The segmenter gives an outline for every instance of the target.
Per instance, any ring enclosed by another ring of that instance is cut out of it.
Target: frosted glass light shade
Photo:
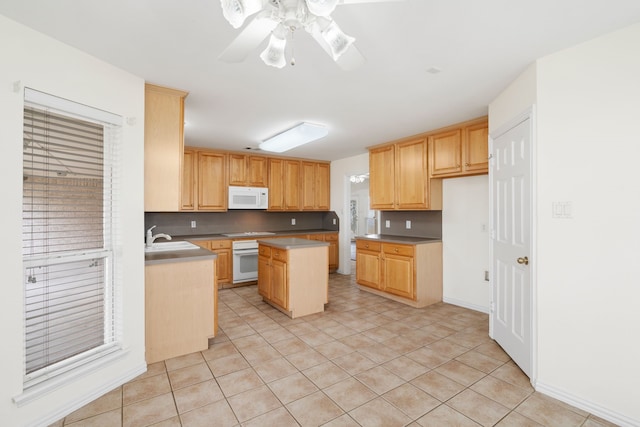
[[[262,9],[262,0],[221,0],[221,4],[223,11],[223,15],[232,26],[234,28],[238,28],[242,26],[246,18]]]
[[[264,141],[259,145],[260,149],[267,151],[280,153],[324,137],[328,134],[328,129],[324,126],[304,122],[293,127]]]
[[[318,16],[329,16],[335,9],[339,0],[305,0],[308,8],[311,13]]]
[[[278,68],[283,68],[286,64],[284,52],[286,43],[286,39],[277,38],[273,33],[270,37],[269,43],[267,47],[261,54],[260,57],[265,64]]]
[[[347,35],[338,27],[334,20],[320,33],[329,46],[332,58],[336,61],[351,45],[356,39]]]

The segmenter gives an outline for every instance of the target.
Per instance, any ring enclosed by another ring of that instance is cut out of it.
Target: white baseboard
[[[622,427],[640,427],[640,420],[630,418],[594,403],[580,398],[553,386],[537,381],[535,385],[536,391],[544,394],[583,410]]]
[[[119,386],[144,373],[147,369],[146,363],[143,363],[128,371],[95,389],[83,396],[83,398],[69,403],[69,404],[56,408],[55,412],[47,414],[38,420],[29,425],[29,427],[48,426],[105,394]]]
[[[489,315],[489,307],[486,307],[474,304],[469,303],[465,301],[447,297],[443,297],[443,302],[458,306],[485,313]]]

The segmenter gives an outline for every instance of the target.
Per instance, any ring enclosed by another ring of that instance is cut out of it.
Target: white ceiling
[[[139,76],[149,82],[188,91],[185,116],[185,138],[188,145],[234,150],[254,149],[260,141],[304,120],[324,124],[331,130],[328,137],[282,154],[322,160],[334,160],[367,152],[365,147],[415,134],[487,114],[487,105],[518,75],[537,58],[622,27],[640,21],[640,0],[408,0],[397,2],[340,5],[332,15],[344,32],[356,38],[356,45],[368,61],[362,67],[349,72],[341,70],[304,30],[295,33],[295,66],[277,69],[264,65],[258,56],[266,42],[243,63],[225,64],[216,59],[238,33],[223,19],[219,0],[0,0],[0,13]],[[430,66],[443,70],[437,74],[428,73]]]

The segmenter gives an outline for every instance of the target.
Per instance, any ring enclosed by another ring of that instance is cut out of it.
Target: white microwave
[[[228,189],[228,209],[268,209],[268,188],[256,187],[251,187],[229,186]]]

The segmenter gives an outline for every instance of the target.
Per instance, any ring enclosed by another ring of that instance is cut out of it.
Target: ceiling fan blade
[[[233,63],[242,62],[251,52],[257,48],[260,44],[275,28],[278,24],[278,22],[268,17],[268,14],[260,14],[253,19],[244,29],[217,58],[224,62]]]

